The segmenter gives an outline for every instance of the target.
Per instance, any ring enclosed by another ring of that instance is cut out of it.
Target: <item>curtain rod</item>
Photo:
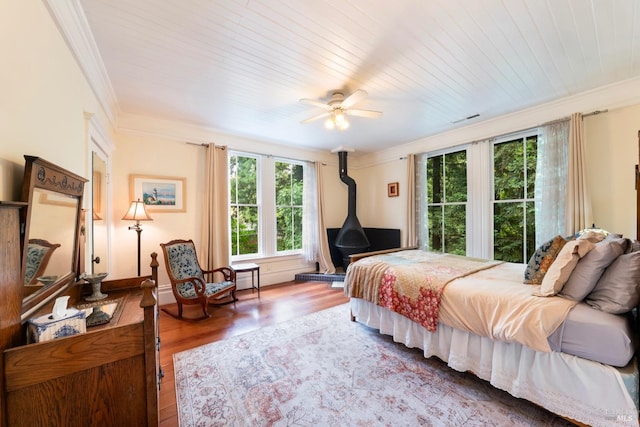
[[[187,141],[186,144],[191,145],[206,147],[210,146],[209,145],[208,143],[196,143]],[[223,150],[227,148],[228,147],[214,144],[215,149],[216,148],[223,149]]]
[[[547,122],[544,123],[538,126],[544,126],[552,124],[559,123],[565,121],[570,120],[570,116],[566,117],[565,117]],[[590,116],[608,112],[607,108],[604,110],[596,110],[589,113],[586,113],[582,115],[583,119]]]
[[[474,140],[468,143],[462,143],[456,146],[462,146],[468,144],[475,144],[484,141],[495,141],[495,140],[529,131],[537,128],[543,126],[570,120],[570,116],[562,118],[543,123],[536,126],[502,134],[497,135],[479,140]],[[595,110],[589,113],[582,114],[582,118],[583,118],[608,112],[606,108],[605,110]]]

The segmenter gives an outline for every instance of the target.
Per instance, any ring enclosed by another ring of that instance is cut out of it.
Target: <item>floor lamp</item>
[[[144,202],[139,199],[136,201],[132,201],[130,206],[127,212],[122,219],[136,221],[135,225],[128,227],[129,230],[135,230],[137,233],[137,273],[139,277],[141,274],[141,235],[142,229],[140,225],[140,221],[153,221],[146,211]]]

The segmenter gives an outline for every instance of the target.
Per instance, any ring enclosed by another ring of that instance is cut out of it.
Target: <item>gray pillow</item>
[[[640,241],[633,239],[628,239],[628,246],[626,250],[625,249],[625,253],[629,253],[633,252],[640,251]]]
[[[628,254],[624,254],[618,257],[605,271],[593,290],[586,298],[586,303],[593,307],[602,311],[614,314],[619,314],[628,312],[638,304],[640,299],[638,288],[640,284],[640,252],[636,251]]]
[[[560,294],[574,301],[582,301],[595,287],[605,270],[618,256],[622,255],[627,245],[627,241],[622,238],[615,238],[610,235],[604,240],[597,243],[594,248],[581,259],[579,261],[561,291]]]

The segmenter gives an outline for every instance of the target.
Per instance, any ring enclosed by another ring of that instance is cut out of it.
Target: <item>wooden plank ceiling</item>
[[[640,75],[640,0],[266,0],[79,0],[104,64],[117,101],[118,114],[174,120],[256,139],[323,150],[342,145],[362,151],[374,151],[633,77]],[[347,117],[352,125],[345,131],[326,131],[322,120],[300,125],[300,121],[323,111],[319,108],[299,103],[300,97],[328,101],[331,91],[341,89],[347,94],[362,88],[369,95],[354,107],[382,111],[382,118]],[[481,116],[470,120],[458,120],[477,114]]]

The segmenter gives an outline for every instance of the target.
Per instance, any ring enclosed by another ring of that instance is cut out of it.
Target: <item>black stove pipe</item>
[[[343,151],[338,152],[339,158],[339,174],[341,181],[345,183],[348,187],[348,210],[347,217],[356,216],[356,183],[354,179],[347,175],[347,152]]]
[[[356,181],[347,174],[347,151],[338,151],[339,159],[340,178],[348,187],[348,211],[346,219],[336,238],[335,245],[341,252],[343,256],[343,264],[346,269],[349,262],[349,255],[357,253],[366,252],[370,246],[369,240],[360,224],[356,214]]]

